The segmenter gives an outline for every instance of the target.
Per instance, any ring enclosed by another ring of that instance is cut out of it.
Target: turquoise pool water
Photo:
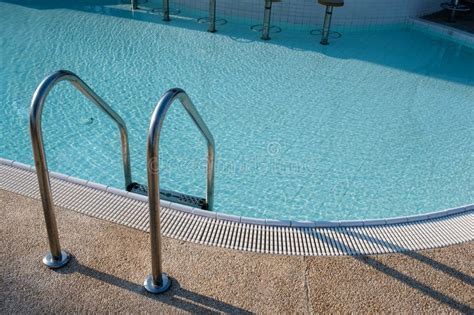
[[[343,36],[326,47],[318,45],[318,38],[301,31],[285,30],[263,43],[244,21],[231,21],[215,34],[205,32],[206,26],[195,22],[192,12],[182,11],[188,18],[174,18],[170,24],[162,24],[160,16],[141,12],[132,13],[117,1],[105,2],[106,6],[95,6],[86,2],[62,1],[62,5],[7,1],[1,3],[0,35],[1,53],[0,78],[0,156],[33,165],[28,127],[28,107],[34,89],[45,76],[58,69],[68,69],[79,75],[123,117],[129,127],[134,181],[146,183],[145,144],[150,115],[160,96],[169,88],[180,87],[187,91],[213,133],[216,143],[216,210],[232,214],[263,218],[327,220],[377,218],[419,214],[474,202],[474,48],[402,26],[378,30],[343,30]],[[61,83],[50,95],[44,111],[43,127],[50,169],[113,186],[123,187],[118,132],[111,122],[66,83]],[[182,108],[175,105],[164,124],[161,150],[161,187],[201,196],[205,193],[206,144]]]

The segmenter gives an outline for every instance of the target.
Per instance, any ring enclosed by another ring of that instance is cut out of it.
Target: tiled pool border
[[[464,44],[470,47],[474,48],[474,35],[464,31],[460,30],[441,24],[429,21],[419,18],[410,18],[406,21],[408,25],[413,28],[422,31],[427,31],[432,34],[434,33],[446,39],[459,43]]]
[[[330,223],[330,226],[314,227],[315,222],[299,222],[298,226],[292,226],[290,221],[265,220],[263,224],[253,224],[262,222],[189,208],[163,201],[160,209],[161,219],[161,231],[164,236],[199,244],[224,248],[270,254],[316,256],[367,255],[397,253],[441,247],[467,242],[473,240],[474,210],[468,206],[464,212],[451,211],[452,214],[420,221],[408,222],[403,218],[400,223],[389,224],[384,220],[369,226],[351,226],[347,222],[341,227],[342,222]],[[148,204],[145,197],[134,195],[115,188],[105,186],[53,172],[50,176],[54,202],[56,206],[88,216],[147,232],[149,228],[149,217]],[[40,199],[36,174],[31,166],[10,161],[0,165],[0,189],[2,189],[38,200]]]
[[[160,207],[161,223],[161,231],[164,236],[205,245],[269,254],[319,256],[365,255],[397,253],[435,248],[471,241],[474,239],[472,228],[474,224],[474,207],[470,206],[428,215],[428,219],[408,222],[409,218],[400,218],[389,221],[385,220],[371,221],[369,225],[360,225],[358,221],[312,222],[269,220],[256,220],[195,209],[164,201]],[[147,198],[120,190],[62,174],[51,172],[50,182],[52,187],[53,201],[56,206],[99,219],[147,232],[149,228],[149,212]],[[12,161],[0,160],[0,188],[5,190],[35,199],[40,200],[36,174],[32,166]]]
[[[289,227],[356,227],[382,225],[391,225],[395,224],[415,222],[444,217],[474,210],[474,203],[444,210],[408,216],[395,217],[382,219],[349,220],[333,221],[308,221],[290,220],[268,219],[256,218],[233,215],[215,211],[208,211],[179,204],[163,200],[161,200],[161,206],[182,212],[213,219],[250,224],[270,226]],[[106,192],[144,202],[148,202],[148,197],[113,187],[55,172],[50,172],[51,177]],[[20,162],[6,159],[0,157],[0,164],[34,172],[34,167]]]

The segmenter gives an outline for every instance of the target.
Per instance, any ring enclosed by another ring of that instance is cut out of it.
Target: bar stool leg
[[[333,6],[326,6],[326,10],[323,27],[322,38],[320,42],[320,44],[325,45],[329,45],[328,38],[330,31],[331,20],[332,16]]]
[[[264,40],[268,40],[271,38],[269,37],[270,27],[271,13],[272,1],[270,0],[266,0],[265,3],[264,19],[263,26],[262,35],[261,39]]]
[[[209,3],[209,23],[208,32],[214,33],[215,31],[216,33],[216,0],[210,0]]]
[[[170,21],[170,19],[169,0],[163,0],[163,21],[167,21],[166,22]]]
[[[131,0],[131,9],[134,10],[138,9],[138,0]]]
[[[454,23],[455,21],[455,16],[456,10],[455,10],[459,4],[459,0],[453,0],[452,3],[453,7],[453,11],[452,9],[450,14],[449,21],[449,22]]]

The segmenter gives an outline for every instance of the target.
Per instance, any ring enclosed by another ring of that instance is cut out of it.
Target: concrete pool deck
[[[163,250],[164,269],[173,279],[172,289],[164,295],[154,296],[147,294],[141,285],[149,270],[149,239],[147,233],[80,214],[60,207],[57,213],[62,246],[73,254],[74,258],[68,266],[57,271],[50,271],[39,262],[47,250],[47,241],[40,201],[0,189],[1,230],[1,259],[2,273],[0,305],[1,313],[132,312],[225,312],[236,313],[257,312],[261,313],[292,312],[308,313],[319,312],[457,312],[472,313],[474,305],[473,283],[474,242],[425,251],[369,256],[311,257],[260,254],[200,245],[164,237]]]

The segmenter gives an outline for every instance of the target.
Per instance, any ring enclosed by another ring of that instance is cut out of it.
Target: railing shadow
[[[385,241],[381,241],[381,240],[369,235],[359,233],[359,232],[353,230],[349,233],[344,233],[348,236],[354,236],[362,240],[367,240],[375,244],[383,246],[388,247],[393,250],[408,257],[415,259],[427,265],[461,281],[471,286],[474,286],[474,278],[449,266],[434,260],[417,252],[408,250],[398,245]]]
[[[315,231],[319,239],[324,241],[328,247],[336,247],[345,254],[350,255],[355,259],[401,282],[446,305],[455,310],[465,313],[472,314],[474,311],[472,307],[457,300],[405,274],[400,271],[381,262],[374,258],[364,254],[346,243],[343,244],[335,238],[325,234],[323,235],[317,231]],[[342,233],[351,238],[357,238],[363,241],[368,241],[394,250],[398,253],[414,259],[423,263],[429,266],[471,286],[473,285],[473,278],[466,274],[442,263],[436,261],[417,252],[410,251],[398,245],[385,241],[383,241],[369,235],[363,235],[353,230],[348,232],[344,229],[340,229],[337,233]]]
[[[62,274],[67,274],[78,273],[87,277],[115,286],[133,293],[158,302],[163,303],[187,312],[194,313],[229,313],[252,314],[244,309],[243,309],[207,296],[202,295],[188,290],[182,287],[176,279],[172,278],[172,285],[169,291],[163,294],[155,295],[148,293],[143,286],[107,273],[82,265],[73,255],[68,265],[64,268],[55,271]]]
[[[472,314],[473,310],[470,306],[459,301],[441,292],[436,290],[421,282],[391,267],[386,265],[375,259],[365,255],[360,256],[354,256],[354,260],[355,259],[405,284],[442,303],[446,305],[455,310],[468,314]]]

